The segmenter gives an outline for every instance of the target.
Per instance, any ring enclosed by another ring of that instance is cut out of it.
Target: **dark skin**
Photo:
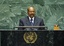
[[[34,7],[29,7],[27,10],[28,15],[31,19],[32,18],[35,16],[35,11]]]

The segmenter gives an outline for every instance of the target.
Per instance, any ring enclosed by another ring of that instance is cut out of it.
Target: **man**
[[[28,16],[27,16],[24,18],[20,19],[19,24],[19,26],[44,26],[44,24],[43,19],[39,18],[40,17],[35,16],[35,11],[34,7],[29,7],[27,10]],[[28,28],[28,29],[40,30],[44,30],[46,28]],[[17,28],[20,30],[24,30],[25,28]],[[26,28],[26,29],[27,29],[27,28]]]

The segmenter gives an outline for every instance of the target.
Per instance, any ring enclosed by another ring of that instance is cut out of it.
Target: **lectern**
[[[44,31],[40,30],[28,30],[30,31],[26,30],[16,30],[12,29],[14,30],[0,30],[1,34],[1,46],[60,46],[58,45],[62,46],[64,42],[63,39],[64,41],[64,31],[57,30],[59,31],[51,30],[42,30]],[[14,27],[17,28],[19,27]],[[26,27],[25,25],[24,27]],[[32,28],[31,26],[30,28]],[[27,27],[28,27],[28,26],[27,25]],[[34,25],[34,27],[35,27],[35,26]],[[37,26],[37,28],[38,28],[38,27]]]

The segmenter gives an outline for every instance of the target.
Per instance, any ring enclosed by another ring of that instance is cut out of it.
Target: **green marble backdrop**
[[[64,0],[0,0],[0,29],[11,29],[16,26],[18,26],[19,20],[21,18],[26,16],[27,14],[27,7],[32,6],[34,6],[36,10],[36,16],[38,16],[44,19],[45,24],[48,28],[48,30],[53,30],[54,24],[58,24],[61,30],[62,29],[63,31],[64,27],[64,22],[63,24],[64,20]]]

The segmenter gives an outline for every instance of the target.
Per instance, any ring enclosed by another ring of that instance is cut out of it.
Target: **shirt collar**
[[[34,22],[34,17],[32,18],[33,20]],[[31,20],[30,16],[29,19],[30,20]]]

